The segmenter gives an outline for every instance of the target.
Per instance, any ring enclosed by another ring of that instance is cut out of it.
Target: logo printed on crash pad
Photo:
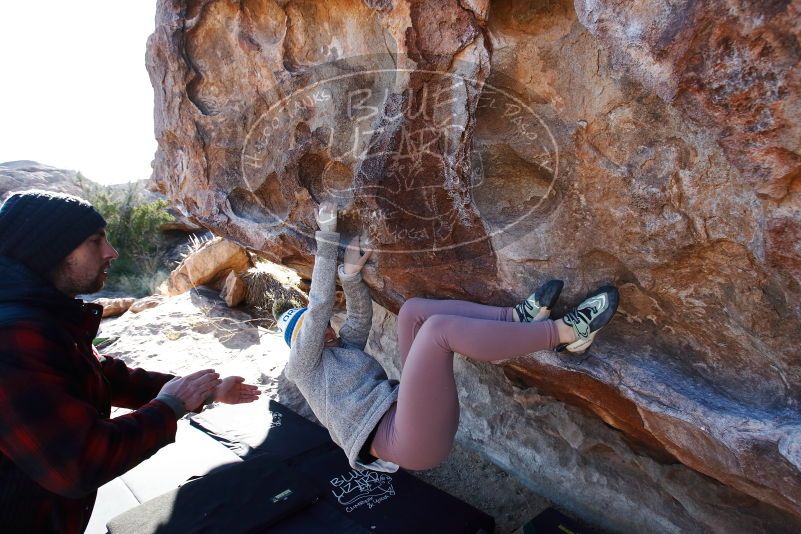
[[[344,506],[346,512],[351,512],[364,505],[369,509],[395,495],[395,490],[392,483],[392,477],[386,473],[371,471],[362,471],[352,470],[346,474],[329,480],[333,487],[332,493],[339,503]]]
[[[282,426],[282,419],[283,415],[279,412],[275,411],[270,411],[271,416],[270,429]]]

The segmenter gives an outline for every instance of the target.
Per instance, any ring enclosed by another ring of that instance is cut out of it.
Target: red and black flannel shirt
[[[11,326],[0,327],[0,532],[84,532],[90,516],[98,487],[129,470],[175,439],[177,417],[169,406],[154,399],[162,385],[173,376],[129,368],[119,360],[98,355],[91,343],[97,332],[103,309],[95,304],[76,305],[76,317],[58,321],[56,329],[38,321],[21,321]],[[133,413],[110,419],[111,405],[134,409]]]

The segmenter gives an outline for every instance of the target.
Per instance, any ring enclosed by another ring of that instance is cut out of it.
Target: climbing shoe
[[[525,300],[514,307],[517,318],[520,322],[534,322],[543,320],[549,317],[551,311],[560,294],[564,284],[561,280],[550,280],[541,286]]]
[[[561,319],[566,324],[572,327],[576,335],[576,340],[571,343],[565,343],[558,346],[556,350],[580,354],[586,351],[592,343],[597,332],[611,320],[617,309],[619,300],[619,292],[614,286],[603,286],[590,295],[575,308],[567,312]]]

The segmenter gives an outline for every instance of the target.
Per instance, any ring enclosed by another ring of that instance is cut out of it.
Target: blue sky
[[[103,183],[116,183],[150,177],[150,166],[156,147],[153,130],[153,92],[145,67],[146,39],[153,32],[156,0],[136,0],[131,2],[90,0],[72,2],[46,0],[37,2],[3,1],[0,5],[0,162],[27,159],[62,168],[80,170],[90,179]]]

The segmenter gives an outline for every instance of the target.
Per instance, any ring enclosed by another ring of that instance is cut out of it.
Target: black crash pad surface
[[[574,519],[567,516],[555,508],[547,508],[534,518],[525,524],[522,528],[522,534],[597,534],[598,531],[580,523]]]
[[[181,534],[195,532],[261,532],[292,514],[318,501],[319,490],[282,463],[264,455],[248,461],[224,466],[200,479],[195,480],[145,503],[118,516],[108,523],[109,534],[138,534],[144,532],[152,532]]]
[[[272,532],[349,533],[372,532],[395,533],[460,533],[493,532],[494,520],[484,513],[401,470],[395,473],[355,470],[350,467],[343,451],[330,440],[327,430],[274,401],[249,405],[225,407],[200,414],[193,419],[193,426],[215,438],[241,458],[244,462],[225,468],[225,472],[240,481],[221,494],[213,488],[216,472],[127,512],[109,523],[110,532],[215,532],[223,524],[225,532]],[[293,513],[283,510],[276,514],[269,510],[274,488],[274,480],[307,484],[298,494],[316,496],[301,506],[296,500]],[[268,509],[260,524],[246,512],[249,508]],[[249,507],[234,506],[206,498],[211,493],[217,499],[249,502]],[[251,493],[248,489],[260,486],[271,490]],[[186,520],[186,509],[195,515]],[[247,406],[248,410],[234,411]]]
[[[251,404],[241,405],[220,406],[193,417],[191,424],[219,441],[240,457],[245,458],[259,454],[269,454],[280,460],[286,460],[314,449],[336,446],[331,441],[328,432],[325,428],[306,419],[274,400],[260,401]]]

